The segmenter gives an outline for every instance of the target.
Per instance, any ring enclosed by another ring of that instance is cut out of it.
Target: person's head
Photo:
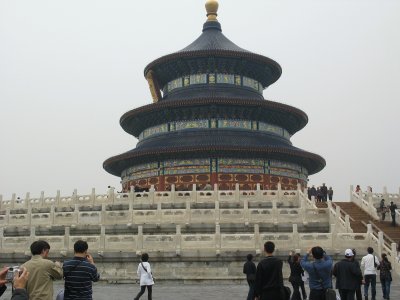
[[[143,253],[141,256],[141,261],[144,262],[148,262],[149,259],[149,255],[147,253]]]
[[[252,254],[248,254],[247,257],[247,261],[252,261],[253,257],[253,255]]]
[[[40,255],[45,258],[47,257],[50,249],[50,245],[45,241],[43,240],[40,240],[33,242],[30,247],[30,248],[32,255]]]
[[[353,249],[346,249],[345,252],[345,257],[348,259],[352,259],[354,255],[353,251],[351,250]]]
[[[386,262],[388,262],[388,259],[386,254],[384,253],[382,253],[381,256],[382,260]]]
[[[386,200],[382,199],[381,202],[384,202]]]
[[[393,205],[393,201],[391,201],[390,204]]]
[[[87,242],[82,240],[79,240],[75,242],[74,247],[74,252],[76,253],[83,254],[87,253],[88,248],[88,244]]]
[[[315,258],[313,259],[322,259],[324,255],[324,251],[320,246],[316,246],[311,249],[312,256]]]
[[[372,247],[368,247],[367,250],[368,254],[373,254],[374,251]]]
[[[301,254],[297,253],[293,255],[292,260],[294,263],[300,263],[300,255]]]
[[[265,252],[268,254],[272,254],[274,252],[275,248],[275,244],[271,241],[267,241],[266,243],[265,241],[264,248]]]

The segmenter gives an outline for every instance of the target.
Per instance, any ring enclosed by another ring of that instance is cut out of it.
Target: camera
[[[19,266],[12,266],[14,267],[10,267],[9,266],[8,271],[6,275],[6,278],[7,282],[12,282],[14,279],[14,275],[16,272],[20,273],[20,271],[21,271]]]

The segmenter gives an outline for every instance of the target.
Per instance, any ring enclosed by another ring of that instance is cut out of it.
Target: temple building
[[[262,91],[278,80],[282,72],[280,65],[272,59],[246,50],[231,42],[222,32],[221,25],[217,19],[218,1],[208,0],[206,4],[207,20],[204,24],[202,34],[192,43],[182,50],[158,58],[145,67],[144,75],[148,82],[154,103],[127,112],[120,118],[120,124],[125,131],[138,139],[136,148],[106,160],[103,165],[106,171],[121,178],[123,190],[127,191],[133,187],[146,189],[153,185],[157,191],[170,190],[173,183],[177,190],[191,189],[194,183],[199,188],[217,184],[219,189],[234,189],[238,183],[241,189],[255,189],[258,183],[262,189],[269,190],[276,189],[279,182],[282,189],[296,189],[298,184],[305,188],[308,176],[318,172],[324,168],[325,160],[320,156],[295,147],[291,142],[291,137],[309,122],[306,113],[294,107],[264,99]]]

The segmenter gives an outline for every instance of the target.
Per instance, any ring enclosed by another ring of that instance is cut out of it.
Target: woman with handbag
[[[306,299],[307,297],[304,286],[304,282],[302,276],[304,275],[304,271],[300,264],[300,255],[298,254],[294,254],[293,256],[293,252],[290,252],[289,255],[288,260],[288,264],[289,262],[291,272],[290,273],[289,281],[292,285],[293,289],[293,293],[291,299],[292,300],[302,300],[300,292],[300,287],[302,289],[303,299]]]
[[[384,299],[390,299],[390,287],[392,279],[391,270],[392,270],[391,263],[388,261],[386,253],[382,253],[381,257],[382,259],[380,263],[377,268],[380,272],[380,279],[382,288],[383,296]]]
[[[140,281],[140,285],[141,289],[140,291],[134,299],[134,300],[138,300],[145,292],[147,286],[148,297],[148,300],[152,300],[152,287],[154,284],[154,279],[151,271],[151,267],[149,263],[148,262],[149,256],[146,252],[141,255],[141,263],[139,263],[137,271]]]

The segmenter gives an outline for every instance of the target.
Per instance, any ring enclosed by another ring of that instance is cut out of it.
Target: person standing
[[[279,300],[286,300],[282,298],[283,281],[283,276],[282,272],[283,262],[279,258],[272,256],[275,249],[275,245],[272,241],[267,241],[264,245],[265,257],[257,266],[256,274],[255,291],[255,300],[266,300],[270,299]]]
[[[65,281],[64,288],[64,300],[71,300],[75,299],[84,300],[92,300],[92,282],[95,282],[99,280],[100,276],[94,263],[93,257],[88,252],[88,242],[81,240],[77,240],[74,245],[74,257],[70,260],[64,261],[63,268]]]
[[[364,294],[365,300],[368,300],[368,293],[369,287],[371,284],[371,292],[372,300],[376,300],[376,269],[379,265],[379,259],[374,255],[373,254],[374,251],[372,247],[368,247],[367,250],[368,254],[363,257],[361,261],[361,267],[364,268]]]
[[[333,191],[332,187],[329,187],[328,192],[328,197],[331,202],[333,198]]]
[[[62,279],[63,274],[60,262],[54,262],[48,259],[50,249],[50,245],[44,240],[38,240],[31,244],[30,248],[32,255],[31,259],[22,265],[21,267],[26,268],[30,275],[26,285],[26,287],[30,300],[53,300],[53,281]]]
[[[327,201],[328,189],[326,185],[325,184],[324,182],[322,186],[321,185],[322,201]]]
[[[252,260],[253,260],[253,256],[252,254],[248,254],[247,256],[247,260],[243,267],[243,273],[246,274],[246,278],[249,286],[249,290],[247,298],[247,300],[254,300],[254,289],[256,274],[256,266]]]
[[[389,209],[391,214],[392,222],[392,226],[396,226],[396,222],[395,220],[397,205],[392,202],[394,201],[391,201],[390,204]]]
[[[379,205],[380,209],[381,217],[381,221],[384,221],[385,219],[386,211],[385,200],[383,199],[381,199],[380,206]]]
[[[289,253],[288,261],[290,268],[290,274],[289,281],[292,285],[293,289],[293,293],[291,299],[292,300],[302,300],[300,293],[300,287],[302,291],[303,300],[307,298],[302,277],[304,275],[304,271],[300,264],[300,255],[296,253],[296,254],[293,255],[293,251]]]
[[[310,190],[311,199],[313,196],[314,198],[314,202],[316,199],[317,195],[317,191],[314,185],[313,184]]]
[[[340,296],[341,300],[355,300],[355,293],[360,281],[362,278],[362,274],[359,265],[354,262],[353,258],[354,254],[350,248],[345,251],[345,259],[342,260],[336,263],[333,269],[333,274],[336,278],[336,287],[339,291]]]
[[[148,300],[152,300],[152,287],[154,284],[154,279],[151,271],[151,267],[149,261],[148,263],[149,257],[148,253],[143,253],[141,256],[141,262],[138,266],[137,273],[140,279],[140,285],[141,289],[134,299],[134,300],[138,300],[145,292],[147,286],[148,297]]]
[[[356,294],[356,300],[362,300],[361,286],[363,283],[363,277],[361,277],[357,286],[355,294]],[[354,254],[352,258],[353,262],[360,268],[360,266],[359,262],[356,258],[356,250],[354,249],[352,249],[353,254]]]
[[[325,254],[324,250],[321,247],[317,246],[310,249],[304,256],[300,263],[303,269],[308,272],[309,276],[310,297],[308,298],[311,300],[325,300],[325,292],[327,288],[332,288],[332,281],[331,274],[333,262],[331,257]],[[314,262],[309,261],[309,257],[311,254],[314,259]]]
[[[384,299],[390,299],[390,288],[392,280],[391,269],[392,271],[391,263],[388,261],[386,253],[382,253],[381,257],[382,259],[379,266],[378,265],[378,270],[380,270],[380,278],[383,296]]]

